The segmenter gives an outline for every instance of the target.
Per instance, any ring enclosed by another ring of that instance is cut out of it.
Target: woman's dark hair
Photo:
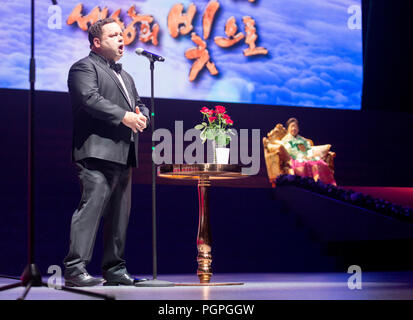
[[[294,122],[298,125],[297,126],[299,125],[298,120],[295,118],[289,118],[286,123],[286,129],[288,129],[289,125]]]
[[[102,27],[107,24],[111,23],[116,22],[113,18],[107,18],[99,20],[90,26],[88,30],[88,37],[90,44],[91,48],[92,47],[94,38],[98,38],[101,39],[102,33]]]

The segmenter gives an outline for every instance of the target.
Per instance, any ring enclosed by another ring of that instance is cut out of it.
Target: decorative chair
[[[279,123],[263,139],[264,153],[265,161],[269,180],[273,187],[275,187],[275,181],[278,176],[282,174],[294,174],[294,172],[290,165],[290,156],[284,147],[281,141],[287,132],[283,125]],[[314,156],[318,156],[327,163],[328,166],[334,174],[334,158],[337,153],[330,151],[331,145],[326,145],[314,146],[313,140],[305,138],[312,146],[313,154]]]

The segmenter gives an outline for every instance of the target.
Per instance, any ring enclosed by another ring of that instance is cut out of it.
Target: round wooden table
[[[211,180],[236,179],[243,178],[249,176],[242,174],[240,165],[232,164],[221,164],[206,163],[202,164],[166,164],[158,166],[158,176],[162,178],[185,180],[193,180],[197,181],[199,205],[199,219],[197,239],[197,247],[198,253],[197,257],[198,267],[197,272],[200,282],[198,285],[226,285],[243,284],[241,283],[210,283],[212,275],[212,253],[211,255],[212,243],[209,216],[209,199],[208,190],[211,185]]]

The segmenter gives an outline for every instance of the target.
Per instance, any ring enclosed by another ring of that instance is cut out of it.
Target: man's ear
[[[101,42],[99,38],[97,37],[96,36],[93,40],[93,44],[95,48],[100,48],[101,44]]]

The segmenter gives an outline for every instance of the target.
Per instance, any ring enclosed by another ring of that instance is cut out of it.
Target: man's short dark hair
[[[107,18],[99,20],[89,27],[88,32],[88,36],[91,48],[93,46],[93,42],[94,38],[98,38],[101,39],[102,33],[102,27],[107,24],[112,23],[117,21],[112,18]]]
[[[286,123],[286,127],[288,130],[289,125],[294,122],[295,122],[298,127],[298,120],[295,118],[289,118]]]

